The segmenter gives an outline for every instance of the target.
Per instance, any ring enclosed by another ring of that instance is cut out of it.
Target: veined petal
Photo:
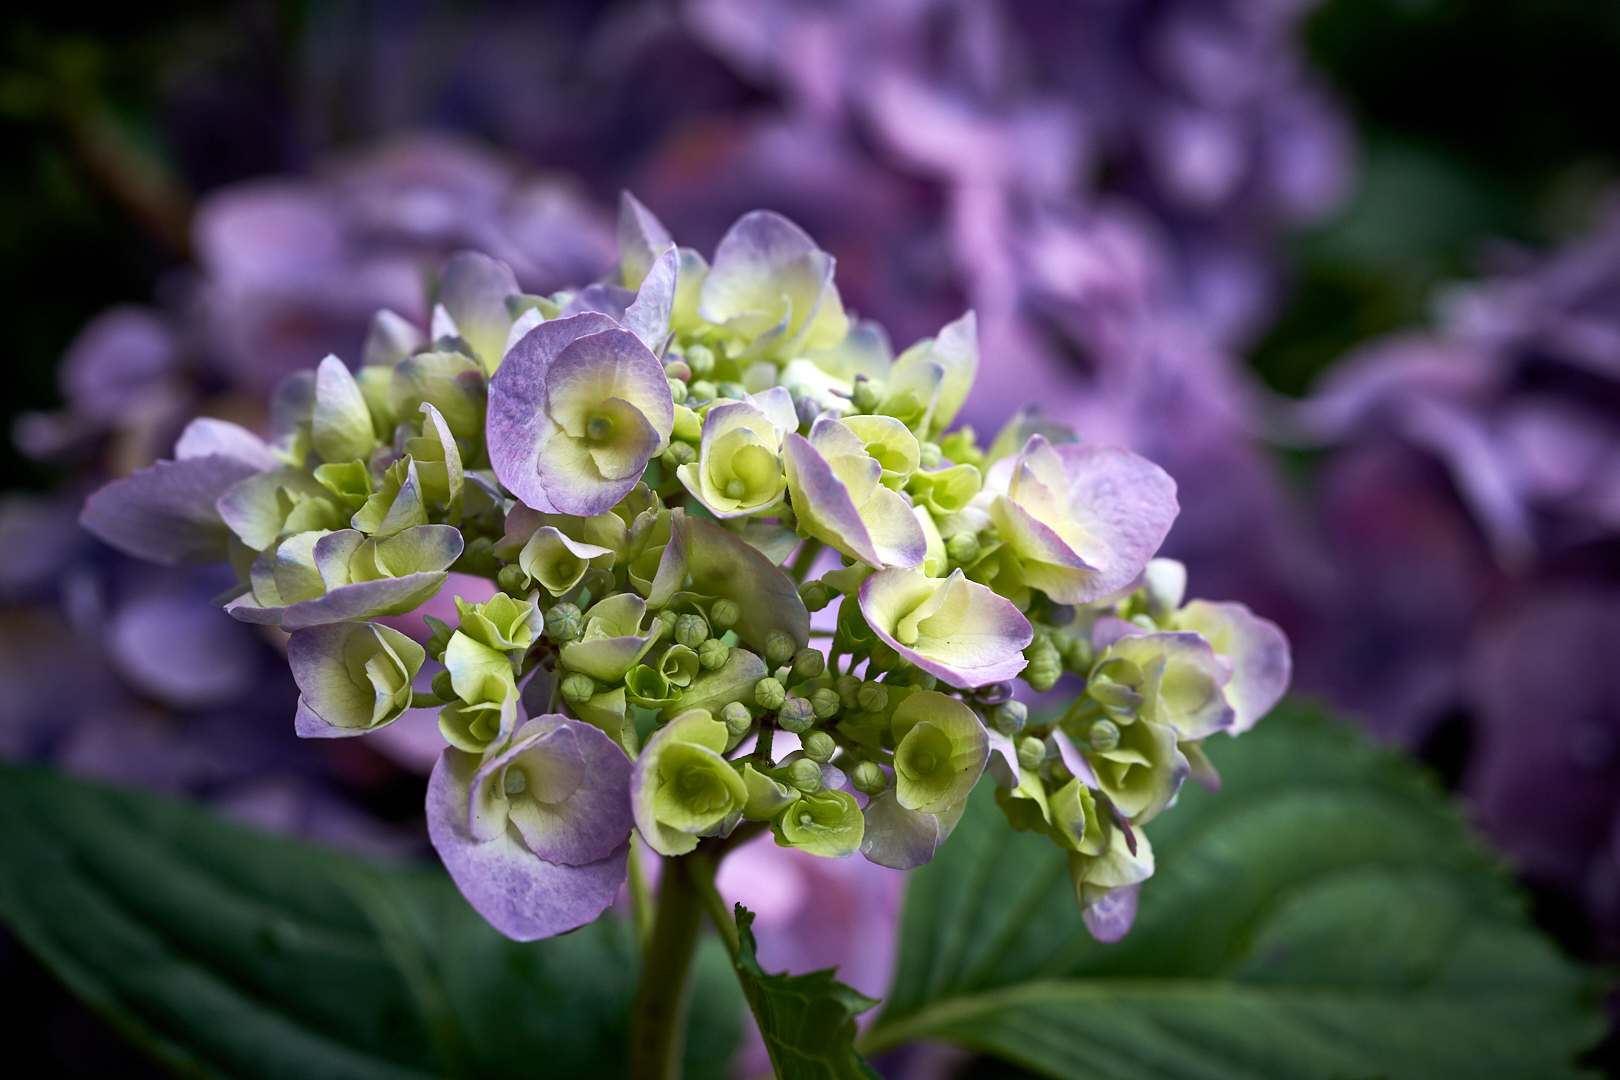
[[[236,460],[258,472],[269,472],[279,467],[279,463],[267,444],[254,433],[234,423],[209,417],[200,417],[189,421],[175,446],[175,459],[179,461],[216,455]]]
[[[606,858],[580,866],[564,866],[537,857],[510,829],[489,842],[479,842],[467,832],[468,794],[480,757],[453,748],[445,750],[430,779],[426,808],[430,838],[458,888],[474,909],[504,935],[523,942],[553,936],[592,922],[612,903],[627,876],[628,840]]]
[[[940,840],[939,820],[935,815],[905,808],[898,801],[895,790],[891,787],[869,801],[865,809],[865,830],[861,845],[862,854],[871,862],[898,870],[910,870],[931,861]]]
[[[486,372],[493,372],[501,362],[502,353],[513,318],[506,305],[506,298],[522,292],[511,269],[504,263],[477,252],[461,251],[450,255],[441,272],[439,301],[452,318],[461,336],[476,353]]]
[[[1291,676],[1291,655],[1288,639],[1276,624],[1253,614],[1247,606],[1234,602],[1218,603],[1195,599],[1175,614],[1173,625],[1177,628],[1198,633],[1208,641],[1216,653],[1232,662],[1232,673],[1224,688],[1224,696],[1235,713],[1228,733],[1236,735],[1246,731],[1271,710],[1287,690]]]
[[[862,582],[858,596],[862,612],[875,633],[908,660],[956,688],[973,688],[1012,678],[1027,665],[1021,651],[1033,640],[1033,630],[1020,611],[1010,602],[979,583],[967,580],[960,569],[944,580],[929,579],[918,569],[894,568],[875,572]]]
[[[795,432],[787,436],[784,443],[784,462],[788,486],[794,509],[801,523],[812,535],[840,551],[872,567],[883,565],[847,488],[809,441]]]
[[[676,247],[671,243],[658,255],[644,279],[639,285],[635,300],[627,307],[621,322],[650,349],[658,349],[669,334],[680,261]]]
[[[323,596],[293,604],[264,607],[255,602],[249,594],[226,605],[225,610],[239,621],[278,626],[290,630],[338,622],[409,613],[435,596],[449,576],[447,571],[422,573],[345,585],[330,590]]]
[[[172,462],[162,461],[102,487],[88,498],[79,518],[80,524],[98,538],[131,555],[166,565],[224,560],[231,532],[215,506],[228,491],[257,474],[257,467],[232,456],[211,454]]]
[[[661,221],[627,191],[621,193],[618,222],[618,235],[620,255],[619,273],[621,285],[632,290],[639,288],[660,255],[674,244],[673,238]]]

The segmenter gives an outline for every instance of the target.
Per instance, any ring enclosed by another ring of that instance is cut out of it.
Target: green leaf
[[[1510,880],[1468,833],[1456,810],[1413,765],[1362,742],[1351,730],[1306,707],[1287,704],[1239,740],[1212,739],[1205,748],[1225,779],[1219,795],[1188,785],[1175,807],[1149,826],[1159,871],[1144,885],[1136,927],[1116,946],[1093,942],[1081,924],[1061,853],[1045,837],[1011,832],[985,785],[934,862],[914,873],[907,893],[898,970],[886,1010],[860,1044],[869,1054],[919,1037],[950,1040],[1055,1077],[1095,1080],[1305,1080],[1339,1078],[1551,1078],[1579,1076],[1573,1059],[1602,1034],[1593,985],[1528,923]]]
[[[0,766],[0,917],[73,991],[175,1070],[187,1076],[307,1080],[412,1080],[439,1076],[597,1078],[623,1072],[638,961],[632,931],[612,917],[552,940],[522,945],[501,937],[475,914],[438,868],[389,866],[248,831],[191,806],[71,780],[40,770]],[[687,1076],[724,1078],[741,1019],[741,1001],[718,945],[699,959],[697,995],[714,1006],[695,1017],[687,1042]]]
[[[738,933],[737,974],[761,1032],[778,1080],[882,1080],[852,1047],[856,1032],[855,1017],[878,1003],[834,979],[836,969],[825,969],[801,975],[767,975],[758,965],[751,926],[755,916],[739,904],[734,908]]]

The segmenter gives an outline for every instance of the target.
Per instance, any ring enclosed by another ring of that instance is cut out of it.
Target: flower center
[[[505,793],[510,796],[522,793],[527,787],[526,777],[521,771],[511,770],[505,774],[503,785]]]
[[[615,424],[612,418],[600,413],[592,415],[586,423],[586,438],[589,443],[597,444],[607,441],[613,433]]]
[[[743,480],[734,477],[727,482],[725,489],[725,493],[728,498],[735,500],[739,500],[746,494],[747,488]]]

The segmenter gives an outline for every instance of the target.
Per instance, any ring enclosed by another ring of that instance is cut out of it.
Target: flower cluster
[[[504,933],[529,940],[594,920],[625,881],[632,830],[660,856],[678,857],[751,821],[785,847],[909,868],[930,859],[986,770],[1013,827],[1041,831],[1069,852],[1076,895],[1098,937],[1123,934],[1153,860],[1142,826],[1170,805],[1187,775],[1214,782],[1201,741],[1250,727],[1284,691],[1290,659],[1280,631],[1238,604],[1181,603],[1185,572],[1155,555],[1177,512],[1174,481],[1145,459],[1019,415],[983,450],[970,428],[951,429],[980,365],[972,313],[894,357],[882,328],[848,314],[833,279],[834,261],[794,224],[771,212],[748,213],[729,230],[710,260],[676,244],[653,214],[627,195],[621,209],[619,263],[604,281],[547,296],[524,294],[505,263],[468,251],[447,260],[428,327],[378,312],[357,371],[332,356],[277,389],[270,441],[221,420],[197,420],[183,433],[174,456],[93,494],[81,518],[91,531],[127,552],[162,562],[229,560],[241,583],[223,602],[237,620],[281,627],[301,695],[295,725],[304,737],[358,736],[432,705],[447,744],[427,794],[430,837],[469,902]],[[456,600],[457,626],[428,616],[425,645],[377,619],[412,612],[441,591],[452,571],[490,578],[500,590],[484,604]],[[1068,672],[1085,688],[1068,710],[1039,721],[1014,694],[1013,680],[1048,691]]]

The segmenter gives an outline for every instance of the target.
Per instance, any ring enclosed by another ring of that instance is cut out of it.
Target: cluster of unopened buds
[[[281,627],[301,697],[295,723],[303,737],[360,736],[431,705],[448,746],[430,779],[427,813],[433,843],[466,898],[500,931],[523,940],[556,934],[596,919],[625,883],[633,831],[660,856],[681,856],[752,821],[802,851],[910,869],[933,857],[985,771],[1013,828],[1041,832],[1066,851],[1078,901],[1098,937],[1123,934],[1154,858],[1142,826],[1171,805],[1188,775],[1214,783],[1202,740],[1248,729],[1284,692],[1290,659],[1281,631],[1237,603],[1184,602],[1181,565],[1154,557],[1178,510],[1171,477],[1126,449],[1087,444],[1025,414],[983,450],[968,427],[948,432],[980,367],[972,313],[894,357],[880,326],[848,317],[833,281],[833,260],[784,217],[759,211],[739,219],[707,263],[627,195],[621,208],[621,261],[605,281],[551,296],[524,295],[505,264],[468,252],[445,263],[427,330],[385,310],[375,317],[358,371],[332,356],[284,383],[273,399],[270,441],[218,419],[194,420],[169,460],[110,484],[89,499],[82,522],[112,545],[159,562],[230,560],[241,583],[223,605],[238,620]],[[425,645],[377,619],[411,613],[439,593],[453,571],[492,579],[500,591],[484,604],[457,599],[458,626],[429,617]],[[1067,672],[1084,682],[1072,706],[1037,718],[1015,694],[1015,679],[1046,692]]]

